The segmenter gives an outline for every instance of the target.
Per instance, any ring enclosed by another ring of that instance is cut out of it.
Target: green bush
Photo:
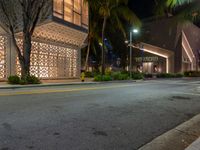
[[[27,77],[26,79],[22,79],[19,77],[15,75],[16,76],[12,76],[8,77],[8,83],[11,84],[19,84],[23,85],[30,84],[40,84],[41,83],[39,79],[36,77],[32,75]]]
[[[187,77],[200,77],[200,71],[186,71],[188,72],[184,72],[184,75]]]
[[[98,75],[94,77],[94,81],[102,81],[102,76],[100,75]]]
[[[120,72],[113,72],[111,75],[112,79],[115,80],[128,80],[129,78],[129,74]]]
[[[110,69],[106,69],[105,71],[105,75],[111,76],[112,72]]]
[[[85,72],[85,77],[89,78],[93,78],[94,77],[94,73],[92,72]]]
[[[129,75],[127,74],[121,74],[119,79],[122,80],[126,80],[130,79]]]
[[[119,80],[121,73],[119,72],[114,72],[110,75],[112,76],[113,80]]]
[[[103,77],[103,81],[112,81],[112,79],[110,75],[104,75]]]
[[[11,84],[20,84],[20,77],[19,77],[16,75],[12,76],[9,76],[8,79],[8,83]]]
[[[19,84],[22,85],[27,85],[28,84],[26,80],[22,79],[21,79]]]
[[[180,73],[179,73],[175,74],[176,79],[177,78],[180,78],[184,77],[184,74]]]
[[[153,74],[149,74],[148,72],[148,74],[144,74],[144,78],[153,78]]]
[[[32,75],[30,77],[29,75],[26,79],[26,82],[29,84],[40,84],[42,82],[39,80],[40,79]]]
[[[96,82],[103,81],[112,81],[112,80],[111,76],[107,75],[101,76],[102,75],[98,75],[94,77],[94,81],[98,81]]]
[[[161,74],[157,74],[157,78],[180,78],[184,77],[184,75],[180,73],[175,74],[167,73],[159,73]]]
[[[166,73],[159,73],[161,74],[157,74],[157,78],[174,78],[176,76],[174,74]]]
[[[140,80],[144,79],[144,75],[142,73],[136,72],[134,73],[132,73],[132,79],[136,80]]]

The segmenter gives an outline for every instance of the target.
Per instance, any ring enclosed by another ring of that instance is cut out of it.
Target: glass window
[[[74,11],[80,14],[81,14],[81,0],[74,0]]]
[[[74,24],[81,26],[81,15],[76,13],[74,13]]]
[[[87,4],[83,2],[85,0],[54,0],[54,16],[58,17],[59,18],[64,19],[64,20],[75,24],[81,26],[85,28],[87,28],[88,24],[88,8]]]
[[[86,3],[82,2],[83,3],[82,6],[82,21],[83,25],[88,25],[88,5]]]
[[[62,18],[63,14],[63,0],[54,0],[54,15],[57,17]]]
[[[71,22],[72,22],[73,18],[73,1],[71,0],[65,0],[65,1],[64,5],[65,3],[64,10],[64,20]]]

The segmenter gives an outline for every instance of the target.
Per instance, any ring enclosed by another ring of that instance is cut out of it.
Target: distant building
[[[81,0],[48,0],[51,1],[51,11],[48,18],[37,26],[33,37],[32,43],[31,66],[30,70],[31,74],[43,79],[73,78],[79,77],[80,71],[80,54],[81,54],[80,50],[83,45],[88,33],[88,8],[86,4]],[[20,75],[20,70],[21,70],[17,56],[12,44],[10,36],[0,27],[0,80],[5,80],[8,76],[18,74],[16,75]],[[18,33],[18,38],[17,40],[19,45],[22,46],[22,34]]]
[[[168,73],[180,73],[185,71],[194,70],[199,70],[200,68],[199,59],[200,61],[200,28],[189,22],[190,23],[183,24],[175,22],[173,18],[167,18],[169,19],[164,19],[148,22],[144,24],[144,28],[143,30],[144,34],[144,38],[140,45],[140,51],[135,50],[134,61],[134,70],[139,70],[148,73],[155,73],[159,72]]]

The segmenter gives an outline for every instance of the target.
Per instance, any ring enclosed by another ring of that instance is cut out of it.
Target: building
[[[31,65],[30,70],[31,74],[43,79],[48,79],[71,78],[75,78],[79,77],[80,71],[81,53],[81,49],[87,37],[88,31],[88,8],[86,4],[81,0],[49,0],[51,12],[49,13],[48,18],[37,26],[32,39],[32,44]],[[0,80],[6,80],[8,76],[18,74],[16,75],[20,75],[20,67],[17,56],[12,44],[10,36],[0,27]],[[22,46],[22,37],[20,33],[18,33],[17,41],[20,46]]]
[[[198,70],[200,69],[200,63],[199,65],[200,55],[200,28],[189,22],[184,24],[182,23],[178,23],[172,18],[168,18],[166,19],[162,19],[145,23],[143,30],[144,34],[144,38],[141,43],[139,49],[135,49],[134,54],[134,69],[146,73],[159,73],[157,72],[166,73],[181,73],[185,71]]]

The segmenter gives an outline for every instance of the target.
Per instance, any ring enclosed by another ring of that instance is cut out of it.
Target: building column
[[[175,73],[174,63],[174,61],[175,63],[174,58],[175,60],[174,55],[170,55],[168,59],[169,67],[168,65],[169,68],[168,69],[169,73]]]

